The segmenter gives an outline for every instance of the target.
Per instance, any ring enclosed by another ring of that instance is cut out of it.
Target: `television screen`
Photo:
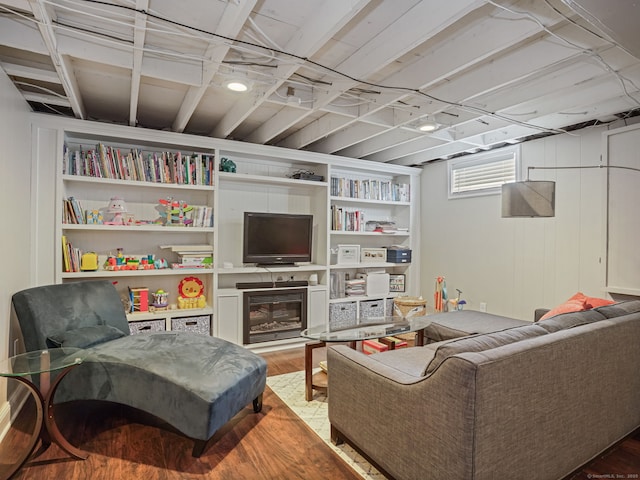
[[[288,214],[276,213],[244,212],[243,247],[243,263],[255,263],[261,265],[289,265],[298,262],[311,262],[313,216],[305,214]]]

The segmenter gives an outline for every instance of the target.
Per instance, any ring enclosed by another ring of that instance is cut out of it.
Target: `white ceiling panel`
[[[412,165],[540,136],[556,134],[576,127],[634,117],[640,113],[640,56],[637,0],[617,0],[614,4],[597,0],[324,0],[313,1],[267,0],[195,0],[187,3],[170,0],[0,0],[0,64],[35,111],[288,147],[383,162]],[[224,87],[229,79],[243,76],[251,81],[249,92],[233,94]],[[437,122],[437,131],[421,133],[416,127],[427,119]]]

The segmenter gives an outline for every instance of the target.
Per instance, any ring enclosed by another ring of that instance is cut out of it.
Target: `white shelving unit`
[[[119,249],[124,257],[140,258],[144,256],[166,260],[167,266],[179,261],[176,255],[162,248],[162,245],[191,244],[213,244],[215,230],[214,226],[198,227],[162,224],[163,209],[159,200],[170,198],[184,202],[188,205],[214,208],[214,180],[207,182],[202,177],[199,184],[187,184],[185,179],[178,179],[178,173],[174,171],[171,179],[163,181],[146,181],[116,178],[99,178],[95,170],[86,175],[70,174],[73,152],[93,150],[99,152],[98,144],[120,150],[123,156],[134,148],[147,156],[154,155],[162,162],[162,152],[180,153],[186,156],[191,155],[195,150],[178,144],[147,142],[132,138],[115,137],[108,134],[98,137],[78,130],[62,132],[64,145],[71,153],[72,159],[60,157],[58,168],[60,175],[58,208],[56,217],[57,231],[57,245],[62,245],[64,239],[83,252],[95,252],[98,256],[98,271],[66,271],[63,254],[57,254],[55,263],[56,281],[61,282],[94,279],[109,279],[113,281],[126,306],[130,288],[148,287],[148,304],[153,302],[152,293],[160,289],[169,293],[169,306],[177,306],[178,284],[185,277],[196,277],[202,282],[208,305],[205,309],[162,309],[128,313],[128,320],[133,323],[132,332],[143,322],[150,327],[166,330],[175,330],[174,319],[208,316],[209,332],[211,328],[214,276],[213,269],[202,268],[114,270],[105,269],[107,258],[115,256]],[[122,197],[127,207],[126,217],[133,221],[127,225],[79,224],[65,223],[62,200],[71,197],[78,201],[82,211],[96,210],[102,213],[112,197]],[[109,174],[115,177],[123,177],[124,160],[113,159],[114,170]],[[210,150],[199,153],[209,157],[211,174],[215,171],[215,152]],[[104,155],[96,157],[102,161],[101,175],[106,175],[110,165]],[[166,160],[156,166],[165,169]],[[92,161],[86,159],[76,164],[86,164]],[[63,252],[60,246],[56,251]]]
[[[176,304],[178,283],[186,276],[197,276],[203,283],[208,305],[203,309],[181,309],[128,314],[130,322],[164,322],[164,329],[171,330],[176,319],[211,317],[211,334],[242,344],[243,289],[236,286],[240,282],[280,282],[306,280],[312,275],[317,276],[317,284],[307,286],[307,326],[329,325],[330,304],[375,301],[380,298],[330,298],[331,275],[342,272],[352,274],[373,269],[406,276],[407,295],[419,294],[418,255],[419,230],[417,206],[420,169],[355,160],[341,157],[238,142],[68,119],[49,118],[34,117],[33,150],[40,185],[33,220],[39,224],[39,236],[33,249],[37,282],[41,284],[103,278],[113,281],[125,300],[128,296],[128,287],[147,287],[150,295],[159,288],[169,292],[169,304]],[[72,175],[63,172],[63,145],[91,150],[99,143],[124,150],[136,148],[146,152],[179,152],[183,155],[197,153],[214,157],[213,185],[188,185]],[[292,266],[259,267],[242,263],[243,216],[246,211],[313,214],[313,252],[311,262]],[[165,226],[156,224],[128,225],[96,225],[63,223],[63,198],[75,197],[85,210],[103,209],[114,195],[123,198],[135,220],[157,220],[159,200],[170,197],[190,204],[212,208],[214,223],[212,227]],[[214,268],[109,271],[102,268],[106,258],[121,249],[125,256],[164,258],[169,265],[179,259],[164,245],[194,245],[213,244]],[[341,243],[377,248],[400,243],[413,250],[412,264],[383,262],[342,265],[332,264],[332,252]],[[401,199],[353,198],[332,194],[332,177],[353,178],[406,185],[409,197]],[[364,231],[335,231],[331,229],[332,206],[364,211],[365,220],[383,220],[408,230],[393,234]],[[65,272],[61,245],[63,237],[75,247],[98,254],[99,269],[95,271]],[[250,346],[259,351],[287,347],[305,340],[287,339]],[[236,172],[220,172],[218,166],[223,157],[236,163]],[[319,181],[293,178],[299,172],[310,172],[323,178]],[[391,293],[381,299],[387,301],[396,295]],[[50,178],[56,178],[53,189]]]
[[[411,266],[418,262],[417,235],[417,217],[415,195],[418,190],[416,177],[401,170],[394,171],[386,165],[383,169],[366,169],[360,166],[351,169],[337,168],[332,170],[330,203],[332,214],[337,215],[331,220],[330,247],[332,252],[336,252],[340,245],[358,245],[361,251],[367,248],[381,249],[401,244],[413,252],[411,263],[398,263],[382,261],[340,264],[336,255],[332,255],[330,270],[331,297],[330,302],[330,323],[355,321],[369,315],[391,315],[394,298],[398,295],[417,295],[419,291],[416,268]],[[371,296],[367,295],[347,296],[344,291],[345,279],[354,279],[358,273],[366,273],[378,272],[405,276],[405,292],[400,293],[394,292]],[[357,220],[355,225],[345,220],[339,221],[341,210],[351,213]],[[396,228],[393,233],[372,231],[377,223],[386,230]]]

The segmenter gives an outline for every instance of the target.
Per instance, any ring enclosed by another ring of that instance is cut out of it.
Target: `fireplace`
[[[263,291],[244,292],[243,325],[243,344],[249,344],[299,337],[302,330],[306,329],[307,321],[307,289],[286,289]]]

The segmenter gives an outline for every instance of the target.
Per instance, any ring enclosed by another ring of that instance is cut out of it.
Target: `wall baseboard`
[[[30,393],[27,388],[19,388],[12,392],[8,400],[5,401],[0,404],[0,441],[3,440],[9,431],[17,415],[21,410],[29,397]]]

